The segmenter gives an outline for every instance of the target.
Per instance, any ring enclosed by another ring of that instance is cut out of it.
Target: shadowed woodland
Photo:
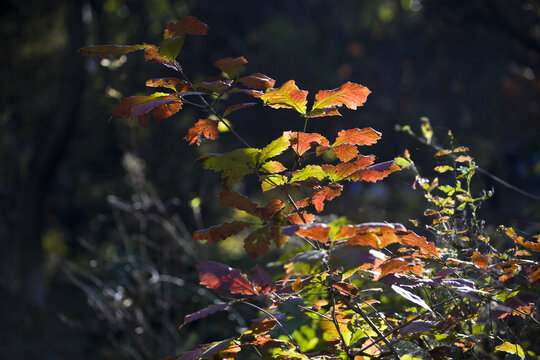
[[[147,78],[164,76],[162,68],[139,57],[83,58],[75,50],[89,44],[129,44],[159,42],[164,25],[192,14],[211,26],[208,36],[187,41],[179,61],[195,80],[213,72],[212,64],[220,58],[245,56],[250,70],[267,74],[281,84],[293,77],[303,90],[332,89],[347,81],[359,82],[373,91],[365,107],[340,118],[315,122],[311,131],[336,133],[345,126],[374,127],[384,135],[373,151],[382,159],[391,159],[409,149],[418,167],[429,173],[433,159],[432,148],[395,129],[396,124],[420,128],[420,117],[427,116],[442,143],[450,129],[459,145],[467,146],[480,169],[476,187],[495,191],[478,212],[490,233],[500,224],[517,227],[525,234],[537,234],[540,229],[540,147],[537,140],[540,133],[540,4],[536,1],[436,1],[426,0],[262,2],[75,0],[46,3],[32,0],[3,2],[0,24],[6,45],[2,61],[0,176],[1,304],[0,357],[7,359],[64,359],[163,358],[236,333],[256,311],[248,308],[234,309],[178,330],[185,316],[214,302],[216,295],[198,285],[195,263],[212,258],[241,267],[249,262],[240,243],[232,241],[206,246],[191,241],[194,231],[225,220],[216,199],[220,179],[193,160],[203,153],[225,152],[237,140],[223,132],[219,144],[204,142],[200,148],[190,147],[182,138],[199,114],[190,108],[145,129],[128,120],[108,119],[120,97],[143,93]],[[413,188],[414,176],[400,172],[385,182],[348,186],[349,195],[328,206],[326,213],[344,215],[357,222],[387,221],[409,224],[409,218],[420,218],[426,206],[422,194]],[[234,128],[252,144],[263,147],[265,139],[279,137],[283,129],[301,128],[301,120],[285,112],[246,109],[234,116]],[[246,192],[258,185],[247,181],[237,191]]]

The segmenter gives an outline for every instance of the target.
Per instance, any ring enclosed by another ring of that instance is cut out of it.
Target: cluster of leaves
[[[317,91],[308,110],[308,92],[299,89],[293,79],[276,88],[274,79],[260,73],[239,77],[240,70],[248,62],[244,57],[220,59],[215,64],[222,74],[195,83],[191,82],[176,59],[187,35],[205,35],[209,27],[191,16],[165,27],[162,45],[104,46],[85,47],[79,51],[84,55],[107,56],[144,49],[146,59],[158,62],[176,71],[180,78],[150,79],[147,86],[165,88],[170,92],[123,98],[113,111],[113,117],[136,118],[144,126],[151,115],[157,121],[172,115],[188,104],[203,108],[208,116],[198,120],[184,137],[192,145],[219,138],[218,125],[226,126],[243,146],[222,154],[205,154],[198,159],[204,168],[219,173],[224,188],[218,196],[219,205],[247,213],[247,217],[196,231],[193,240],[215,242],[245,233],[244,248],[254,263],[273,246],[280,248],[291,238],[301,239],[301,245],[270,266],[254,265],[248,275],[225,264],[209,261],[197,264],[200,284],[222,295],[224,301],[187,316],[182,326],[233,306],[247,305],[258,310],[262,316],[237,337],[203,345],[176,358],[183,360],[236,358],[241,352],[250,351],[280,359],[354,358],[358,359],[430,357],[436,359],[450,357],[490,357],[495,351],[525,356],[516,331],[510,331],[508,318],[518,318],[527,324],[536,324],[535,292],[540,278],[540,268],[532,253],[540,250],[538,237],[528,242],[509,228],[501,230],[515,242],[516,248],[500,253],[491,246],[476,218],[477,207],[488,195],[475,198],[471,194],[470,182],[476,166],[464,148],[441,149],[435,156],[448,158],[451,164],[436,168],[440,173],[453,172],[454,182],[444,185],[437,179],[430,181],[417,174],[417,180],[432,208],[424,214],[432,220],[426,227],[434,233],[434,243],[399,224],[381,223],[352,224],[343,218],[330,223],[322,222],[317,215],[324,210],[325,203],[342,195],[346,182],[375,182],[402,168],[415,168],[409,153],[388,162],[375,163],[375,155],[360,155],[360,147],[373,145],[382,135],[371,128],[340,130],[332,144],[323,134],[305,132],[309,122],[340,114],[340,107],[355,110],[364,104],[370,92],[365,86],[349,82],[336,89]],[[268,107],[295,111],[304,121],[303,131],[289,130],[262,148],[251,147],[225,117],[236,111],[255,106],[258,102],[239,102],[220,111],[216,105],[221,98],[237,94],[250,97]],[[263,206],[230,188],[248,176],[257,177],[263,192],[271,192],[272,200]],[[431,143],[433,133],[426,120],[423,127],[426,142]],[[338,163],[330,164],[322,155],[333,151]],[[296,200],[291,195],[293,191],[303,197]]]

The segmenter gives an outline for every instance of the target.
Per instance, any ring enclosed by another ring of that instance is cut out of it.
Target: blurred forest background
[[[161,0],[67,0],[63,1],[5,0],[0,4],[0,28],[4,45],[1,61],[0,126],[0,359],[146,359],[178,354],[198,344],[233,334],[245,324],[243,309],[237,309],[177,330],[184,316],[217,300],[197,286],[194,262],[209,258],[240,265],[249,263],[237,238],[212,248],[190,242],[193,230],[218,223],[226,212],[215,205],[214,198],[219,189],[218,177],[193,161],[201,153],[226,151],[237,145],[234,138],[224,133],[218,143],[204,143],[198,150],[181,139],[201,114],[190,108],[143,130],[136,124],[116,119],[106,122],[119,97],[152,92],[143,85],[148,78],[175,75],[157,64],[144,62],[142,53],[110,59],[83,58],[74,51],[88,44],[159,43],[164,25],[191,14],[211,26],[208,36],[189,38],[178,59],[192,80],[217,73],[212,64],[220,58],[244,56],[248,60],[247,73],[261,72],[277,80],[277,85],[294,78],[301,90],[333,89],[350,80],[372,89],[365,107],[335,119],[314,121],[311,130],[334,136],[340,129],[371,126],[384,134],[382,140],[371,150],[384,162],[409,149],[421,172],[432,177],[433,151],[393,128],[397,124],[409,124],[417,130],[420,116],[429,117],[441,142],[451,128],[459,145],[468,146],[480,167],[528,192],[540,195],[540,5],[538,1],[504,0],[259,1]],[[330,204],[327,214],[345,215],[356,221],[392,221],[411,226],[407,219],[421,217],[425,204],[420,192],[413,190],[411,174],[403,173],[377,184],[349,187],[347,197]],[[540,231],[540,203],[480,175],[475,186],[496,191],[494,196],[479,212],[491,229],[502,223],[532,233]],[[286,111],[273,111],[257,108],[236,113],[229,118],[236,130],[259,148],[285,131],[302,128],[301,120]],[[239,190],[248,193],[257,190],[249,183]]]

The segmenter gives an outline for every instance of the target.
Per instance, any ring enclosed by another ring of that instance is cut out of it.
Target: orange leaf
[[[188,16],[183,18],[178,22],[174,23],[170,23],[165,27],[163,38],[169,38],[179,36],[186,34],[191,35],[206,35],[210,27],[196,18],[192,16]]]
[[[171,89],[178,92],[186,92],[191,90],[188,84],[183,80],[176,78],[171,77],[167,78],[160,78],[150,79],[146,81],[146,86],[151,87],[162,87]]]
[[[179,64],[176,60],[170,60],[163,57],[159,55],[159,51],[157,47],[153,45],[152,46],[145,49],[145,51],[144,56],[146,61],[151,61],[155,62],[160,63],[165,66],[170,68],[176,70],[179,68],[181,68]]]
[[[472,262],[479,267],[483,269],[486,269],[489,263],[489,257],[486,257],[482,255],[477,251],[475,251],[472,256]]]
[[[188,130],[188,134],[183,138],[191,145],[195,144],[199,146],[201,142],[201,136],[213,140],[218,138],[218,134],[217,122],[213,120],[205,119],[200,119],[193,127]]]
[[[341,144],[343,145],[338,145],[332,148],[336,155],[341,161],[346,162],[350,160],[355,158],[358,154],[358,150],[356,146],[348,144]],[[319,152],[319,146],[316,151]]]
[[[357,171],[348,177],[348,180],[356,181],[360,181],[375,182],[380,180],[386,177],[391,173],[400,170],[400,167],[393,161],[388,161],[386,162],[377,164],[361,170]]]
[[[535,238],[538,240],[535,242],[529,241],[525,241],[524,237],[520,236],[517,235],[513,229],[514,228],[503,228],[506,234],[507,235],[514,240],[514,242],[523,246],[528,249],[536,252],[540,252],[540,236],[536,234]]]
[[[271,219],[275,214],[282,210],[285,206],[280,200],[276,199],[270,202],[264,207],[260,208],[259,206],[256,210],[257,216],[259,216],[263,221],[267,221]]]
[[[200,284],[217,291],[227,291],[233,294],[254,295],[256,294],[253,284],[248,280],[246,275],[242,273],[238,269],[234,269],[224,264],[212,261],[204,261],[197,264],[197,269],[199,273]]]
[[[277,89],[267,89],[265,94],[260,97],[263,100],[264,104],[274,108],[288,108],[293,109],[302,114],[306,114],[307,95],[309,91],[303,91],[298,88],[293,80],[290,80]]]
[[[326,164],[321,165],[322,169],[327,173],[331,180],[331,181],[335,182],[343,180],[349,180],[349,176],[351,176],[360,169],[362,169],[374,162],[374,156],[364,156],[360,155],[354,160],[338,164],[334,166]]]
[[[222,224],[213,226],[206,229],[198,230],[194,233],[193,240],[206,240],[210,242],[218,242],[238,233],[245,228],[251,226],[251,224],[245,222],[237,221],[230,221]]]
[[[354,129],[344,130],[340,131],[333,146],[337,146],[342,144],[365,145],[371,145],[377,142],[381,137],[381,133],[378,132],[371,128],[365,128],[361,129],[355,128]]]
[[[311,197],[311,201],[315,208],[317,212],[321,212],[324,207],[324,202],[333,200],[335,197],[340,196],[343,188],[340,184],[332,184],[325,187],[318,191]]]
[[[303,227],[301,226],[297,231],[296,229],[296,234],[302,237],[306,237],[311,239],[325,243],[328,241],[331,228],[322,223],[321,225],[309,226]]]
[[[219,60],[214,63],[215,66],[222,71],[227,74],[230,79],[234,79],[238,71],[242,66],[248,62],[244,57],[239,57],[234,59],[230,57],[224,58]]]
[[[258,90],[265,90],[273,87],[276,81],[263,74],[255,73],[248,76],[243,77],[237,80],[241,83],[251,89]]]
[[[292,290],[295,292],[297,292],[301,290],[302,286],[302,282],[300,278],[297,278],[292,285]]]
[[[306,212],[301,212],[302,216],[301,218],[301,216],[297,213],[293,213],[289,215],[288,214],[286,218],[287,220],[290,224],[304,224],[304,220],[303,222],[302,217],[305,220],[305,223],[311,223],[314,221],[315,217],[314,215]]]
[[[367,97],[371,92],[369,89],[361,85],[348,82],[336,89],[327,91],[323,90],[318,92],[315,97],[315,102],[311,110],[330,108],[340,107],[344,105],[350,109],[356,110],[358,106],[362,106],[367,99]]]
[[[318,145],[328,146],[329,144],[328,140],[323,136],[317,133],[290,132],[286,132],[286,134],[290,134],[290,142],[291,146],[296,153],[301,156],[313,146]]]
[[[404,232],[399,232],[400,237],[401,241],[404,245],[413,246],[419,248],[421,256],[424,256],[430,258],[440,258],[438,250],[434,243],[428,243],[425,237],[418,235],[412,231],[408,230]]]
[[[225,189],[218,195],[218,201],[221,207],[232,207],[245,212],[252,215],[257,216],[257,204],[248,197],[232,191]]]

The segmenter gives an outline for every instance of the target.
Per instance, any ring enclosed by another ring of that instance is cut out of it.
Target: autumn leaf
[[[297,224],[312,223],[316,217],[312,214],[308,213],[304,211],[302,211],[299,213],[303,215],[301,216],[296,212],[286,216],[287,221],[291,224]]]
[[[346,179],[356,181],[360,181],[375,182],[380,180],[386,177],[391,173],[400,170],[400,168],[393,160],[373,165],[365,169],[360,170],[355,172]]]
[[[231,303],[222,303],[224,304],[212,305],[211,305],[203,309],[189,315],[185,316],[184,321],[180,326],[180,328],[192,322],[206,317],[217,312],[227,310],[231,305]]]
[[[324,207],[324,202],[333,200],[335,197],[340,196],[343,188],[340,184],[332,184],[325,187],[315,193],[311,197],[311,201],[315,208],[317,212],[321,212]]]
[[[226,352],[230,349],[234,349],[238,352],[241,351],[239,347],[235,345],[232,338],[230,338],[225,340],[208,344],[199,345],[196,349],[189,351],[178,357],[175,357],[175,360],[208,360],[216,358],[217,359],[223,359],[218,355],[222,352]],[[230,354],[226,354],[229,358],[230,358]]]
[[[144,44],[137,44],[135,45],[95,45],[83,47],[77,50],[78,53],[84,56],[97,56],[101,58],[108,56],[113,56],[125,54],[140,50],[150,49],[154,45]]]
[[[517,244],[519,244],[528,249],[536,252],[540,252],[540,236],[535,236],[536,240],[536,242],[529,241],[525,241],[524,237],[517,235],[513,228],[506,228],[502,227],[506,235],[510,237]]]
[[[489,263],[489,257],[487,257],[482,255],[477,251],[475,251],[472,256],[472,262],[479,267],[486,270]]]
[[[257,211],[257,204],[248,197],[232,191],[225,189],[218,195],[218,201],[221,207],[232,207],[244,211],[249,214],[256,216],[258,216]]]
[[[222,224],[213,226],[202,230],[198,230],[194,233],[193,240],[206,240],[210,242],[218,242],[226,239],[231,236],[236,234],[245,228],[251,226],[251,224],[246,222],[238,221],[229,221]]]
[[[276,81],[263,74],[255,73],[241,78],[237,80],[248,88],[256,90],[265,90],[273,87]]]
[[[261,176],[260,178],[262,191],[265,192],[271,190],[288,183],[288,179],[286,176],[282,175],[271,175],[267,176]]]
[[[321,165],[322,168],[332,182],[337,182],[343,180],[348,180],[349,176],[350,176],[360,169],[364,169],[364,166],[361,166],[365,163],[362,161],[358,162],[354,161],[350,161],[348,162],[341,163],[334,166],[333,165],[325,164]],[[368,161],[370,159],[362,159]]]
[[[439,252],[435,244],[430,242],[428,243],[425,237],[418,235],[412,231],[409,230],[405,231],[399,231],[398,233],[400,237],[400,242],[405,245],[412,246],[419,248],[419,254],[428,258],[440,258]]]
[[[187,92],[191,90],[188,84],[183,80],[176,78],[171,77],[167,78],[158,78],[150,79],[146,81],[146,86],[151,87],[159,87],[168,88],[177,92]]]
[[[282,210],[285,206],[285,204],[281,201],[277,199],[270,201],[266,206],[262,207],[257,207],[256,209],[256,213],[259,218],[265,222],[271,220],[274,216],[276,214]]]
[[[192,85],[193,89],[207,93],[221,95],[226,91],[231,88],[232,84],[232,80],[214,80],[212,81],[201,81],[197,83]]]
[[[355,158],[359,153],[357,147],[353,145],[347,144],[341,144],[343,145],[339,145],[332,147],[332,149],[340,161],[341,160],[342,162],[346,162]]]
[[[371,92],[369,89],[361,85],[350,82],[347,82],[337,89],[326,91],[328,90],[322,90],[317,93],[315,97],[315,102],[311,111],[319,109],[334,108],[344,106],[348,107],[349,109],[356,110],[358,106],[362,106],[367,99],[367,97]]]
[[[525,353],[522,347],[518,344],[514,344],[507,341],[502,344],[496,347],[495,346],[495,351],[502,351],[510,354],[514,354],[518,356],[523,359],[525,358]]]
[[[183,18],[179,21],[174,23],[169,23],[164,30],[163,39],[170,38],[180,36],[185,34],[192,35],[206,35],[210,27],[193,16],[188,16]]]
[[[290,141],[291,147],[297,154],[301,156],[313,146],[317,145],[328,146],[329,144],[328,140],[323,136],[317,133],[291,132],[286,132],[290,137]]]
[[[234,79],[238,71],[243,65],[247,63],[247,60],[243,57],[239,57],[234,59],[230,57],[227,58],[224,58],[219,60],[214,63],[214,67],[215,66],[222,71],[227,75],[229,79]]]
[[[194,126],[189,129],[184,139],[189,142],[189,146],[190,145],[196,144],[198,147],[201,143],[201,138],[204,137],[208,139],[214,140],[218,138],[219,134],[217,124],[218,126],[218,122],[213,120],[207,119],[200,119]]]
[[[252,269],[250,274],[252,280],[259,290],[259,292],[264,294],[270,291],[273,283],[271,275],[262,267],[257,263]]]
[[[159,54],[159,49],[155,46],[153,45],[145,49],[144,58],[145,56],[145,61],[150,61],[159,63],[174,70],[181,68],[180,64],[175,60],[174,59],[166,58],[162,56]]]
[[[255,173],[256,169],[256,160],[260,150],[252,148],[248,148],[244,149],[237,149],[224,154],[205,154],[198,159],[203,165],[204,169],[210,169],[221,173],[221,177],[225,185],[229,186],[239,182],[243,177],[249,174]]]
[[[260,170],[266,173],[270,174],[274,174],[279,173],[285,170],[286,170],[285,166],[281,163],[277,161],[267,161],[261,165]]]
[[[309,91],[303,91],[298,88],[293,80],[290,80],[277,89],[267,89],[265,93],[260,98],[263,100],[264,104],[274,108],[288,108],[293,109],[302,114],[306,114],[307,95]]]
[[[242,104],[238,104],[232,105],[226,108],[223,114],[223,118],[224,117],[228,116],[231,112],[250,107],[251,107],[257,104],[255,103],[240,103]]]
[[[375,144],[381,137],[381,133],[378,132],[371,128],[365,128],[361,129],[355,128],[354,129],[344,130],[340,131],[337,136],[336,140],[332,146],[337,146],[343,144],[347,144],[358,145],[362,146]]]
[[[268,251],[270,244],[270,236],[268,227],[265,226],[250,233],[246,238],[244,243],[244,247],[250,259],[253,261],[258,257],[264,254]]]
[[[299,229],[295,231],[297,235],[303,237],[307,237],[307,238],[325,243],[328,241],[331,228],[325,224],[311,224],[307,225],[300,225]]]
[[[212,261],[203,261],[196,265],[199,274],[200,284],[216,291],[227,291],[232,294],[255,295],[256,292],[252,283],[248,280],[246,275],[242,273],[238,269],[234,269],[224,264]]]

